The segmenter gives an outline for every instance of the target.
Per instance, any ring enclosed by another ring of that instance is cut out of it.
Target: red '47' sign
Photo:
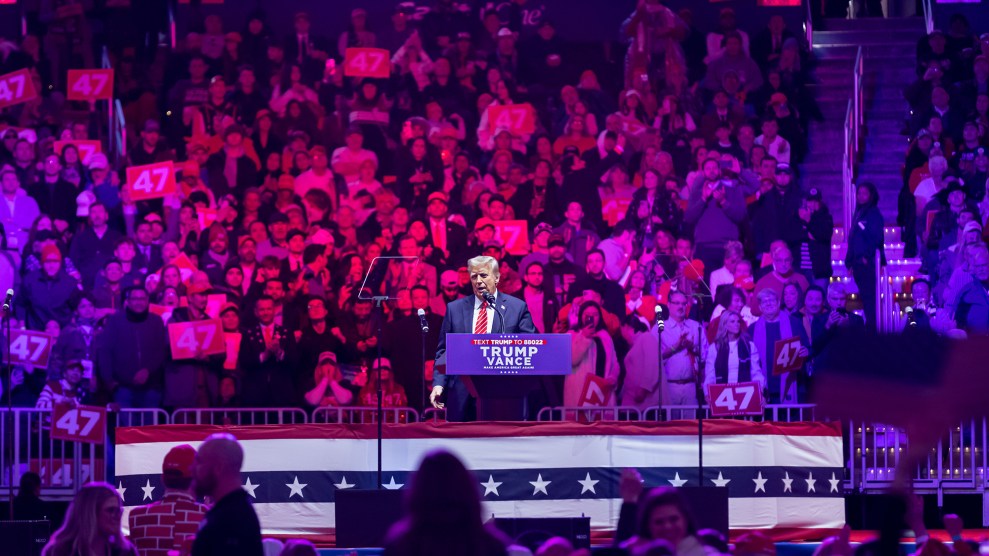
[[[195,357],[198,352],[206,355],[226,353],[222,324],[219,319],[169,324],[168,330],[173,359],[190,359]]]
[[[529,135],[535,132],[535,113],[533,108],[529,103],[498,106],[489,106],[489,123],[492,132],[497,132],[501,130],[506,130],[515,135]]]
[[[167,161],[148,165],[128,167],[126,171],[127,177],[127,186],[130,190],[133,201],[164,197],[176,192],[175,172],[173,162]]]
[[[55,439],[103,444],[105,436],[106,414],[106,408],[91,406],[73,406],[69,404],[56,404],[52,411],[52,422],[51,437]]]
[[[30,101],[38,97],[31,75],[27,69],[22,69],[17,71],[0,76],[0,108],[2,108]]]
[[[496,236],[500,239],[508,253],[515,255],[526,254],[530,252],[530,244],[528,234],[528,222],[523,220],[496,221]]]
[[[757,381],[731,384],[710,384],[706,386],[710,407],[711,415],[715,417],[745,415],[762,415],[764,411],[764,403],[761,391],[761,386]]]
[[[609,405],[608,403],[612,387],[606,380],[590,373],[586,377],[580,398],[579,406],[605,407]]]
[[[345,50],[344,75],[349,77],[389,78],[391,71],[390,53],[387,49],[353,47]]]
[[[776,376],[801,369],[806,358],[799,354],[802,347],[799,337],[796,336],[776,341],[774,345],[774,352],[773,375]]]
[[[44,333],[28,330],[12,330],[10,348],[11,362],[14,364],[29,365],[40,368],[47,368],[52,346],[52,337]]]
[[[93,101],[98,100],[112,100],[114,75],[112,69],[81,69],[77,70],[68,70],[67,83],[67,100]]]

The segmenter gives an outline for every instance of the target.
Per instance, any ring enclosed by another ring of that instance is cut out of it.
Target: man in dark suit
[[[794,34],[786,28],[785,20],[779,15],[774,15],[769,20],[767,27],[755,34],[751,42],[751,57],[765,72],[778,60],[782,51],[783,45],[787,39],[796,38]]]
[[[164,265],[160,245],[153,243],[153,231],[151,222],[146,219],[136,225],[135,234],[135,248],[136,252],[134,260],[132,262],[132,268],[138,269],[146,274],[157,272]]]
[[[427,218],[426,223],[429,228],[434,249],[425,259],[436,268],[448,268],[453,260],[459,263],[463,258],[467,248],[467,233],[464,227],[448,219],[449,212],[448,207],[449,198],[447,194],[441,191],[435,191],[428,196],[426,214]]]
[[[286,327],[275,324],[275,302],[269,295],[262,295],[256,303],[255,312],[258,322],[245,330],[240,350],[239,361],[244,373],[242,388],[242,398],[244,406],[253,407],[288,407],[300,405],[295,387],[297,383],[295,364],[297,358],[295,338]]]
[[[433,386],[430,396],[430,403],[438,409],[447,408],[447,421],[471,421],[475,414],[475,398],[468,389],[468,385],[457,376],[445,375],[447,359],[446,338],[447,333],[514,333],[533,334],[537,332],[525,301],[498,292],[497,288],[500,277],[498,262],[493,257],[481,256],[469,260],[467,264],[474,295],[450,302],[441,327],[435,359]],[[445,403],[439,399],[445,394]],[[488,301],[493,298],[493,305]]]
[[[298,12],[294,18],[294,33],[286,37],[284,44],[284,55],[287,62],[301,66],[304,82],[311,84],[322,77],[323,67],[327,59],[334,54],[331,43],[323,38],[312,35],[310,28],[310,18],[306,12]]]

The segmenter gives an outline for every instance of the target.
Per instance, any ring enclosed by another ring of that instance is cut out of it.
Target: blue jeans
[[[153,389],[135,388],[123,386],[119,386],[113,394],[114,401],[123,408],[161,408],[162,395],[160,391]]]

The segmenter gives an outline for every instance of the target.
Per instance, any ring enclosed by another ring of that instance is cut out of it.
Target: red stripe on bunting
[[[650,422],[598,422],[592,423],[552,422],[420,423],[383,426],[383,439],[477,438],[565,436],[695,436],[697,432],[697,421]],[[242,440],[315,439],[368,439],[376,437],[377,425],[318,424],[297,424],[291,425],[216,426],[210,425],[169,425],[120,428],[116,430],[116,445],[161,442],[190,442],[201,441],[215,432],[228,432]],[[762,423],[734,420],[705,420],[703,434],[715,436],[746,435],[809,436],[842,437],[841,423],[836,422]]]

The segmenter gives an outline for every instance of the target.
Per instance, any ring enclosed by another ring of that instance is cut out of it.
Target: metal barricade
[[[577,421],[582,422],[605,421],[642,421],[642,414],[636,407],[626,406],[603,407],[599,408],[558,406],[559,407],[549,407],[541,409],[537,415],[537,421]]]
[[[270,425],[305,424],[309,422],[307,413],[300,408],[263,408],[209,409],[180,409],[173,412],[171,420],[171,424],[219,425],[223,426],[236,425]]]
[[[760,416],[740,416],[729,418],[755,421],[788,422],[814,421],[816,405],[812,404],[770,404],[765,406],[764,414]],[[707,405],[702,406],[699,410],[694,404],[684,406],[653,406],[645,409],[642,413],[642,421],[660,421],[691,420],[696,419],[699,414],[706,419],[712,418]]]
[[[311,423],[324,424],[374,424],[378,422],[377,408],[373,407],[321,407],[314,410]],[[382,408],[383,423],[397,424],[414,423],[419,422],[418,412],[412,407],[401,407],[397,408]]]
[[[0,438],[3,442],[0,459],[1,474],[0,485],[5,488],[10,484],[8,480],[10,467],[13,466],[13,485],[18,485],[22,475],[30,470],[41,476],[42,486],[47,493],[72,495],[77,487],[89,481],[102,480],[105,472],[103,456],[105,447],[100,445],[51,439],[51,409],[13,408],[11,420],[7,409],[3,407],[0,411]],[[13,454],[7,453],[11,446]]]
[[[434,422],[432,423],[446,422],[446,410],[444,409],[428,408],[423,411],[421,418],[422,422]]]
[[[170,424],[170,416],[165,410],[159,409],[120,409],[116,414],[116,427],[132,427],[162,425]]]

